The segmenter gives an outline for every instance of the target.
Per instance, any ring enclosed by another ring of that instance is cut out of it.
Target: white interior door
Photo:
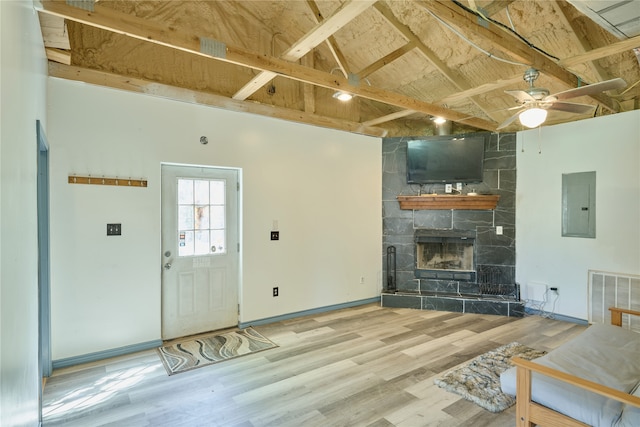
[[[239,243],[238,238],[238,170],[168,165],[162,166],[162,339],[170,339],[235,326],[238,322]]]

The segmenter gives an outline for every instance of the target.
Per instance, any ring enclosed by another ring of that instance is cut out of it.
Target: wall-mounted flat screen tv
[[[485,144],[488,135],[478,134],[462,134],[460,135],[436,136],[418,140],[411,140],[407,142],[407,182],[411,184],[473,182],[483,182],[483,167]]]

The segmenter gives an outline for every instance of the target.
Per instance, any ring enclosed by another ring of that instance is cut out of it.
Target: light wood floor
[[[169,377],[154,350],[55,371],[44,389],[43,413],[45,426],[278,426],[373,426],[377,427],[392,426],[412,427],[425,426],[515,426],[515,407],[496,415],[435,386],[433,381],[440,373],[501,345],[514,341],[539,349],[550,350],[583,331],[586,326],[533,316],[517,319],[497,316],[386,308],[374,304],[258,326],[254,328],[278,344],[277,348],[227,361]]]

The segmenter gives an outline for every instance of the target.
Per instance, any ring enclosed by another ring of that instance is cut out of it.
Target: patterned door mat
[[[209,365],[230,359],[277,347],[277,345],[251,328],[226,333],[206,335],[160,347],[157,350],[169,376],[178,373]]]

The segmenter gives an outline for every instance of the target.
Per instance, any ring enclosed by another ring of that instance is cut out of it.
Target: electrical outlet
[[[456,183],[456,189],[457,191],[461,191],[462,189],[462,183]]]
[[[496,226],[496,234],[498,235],[502,235],[503,233],[503,226]]]
[[[277,287],[273,287],[273,297],[275,297],[279,296],[279,288]]]
[[[452,184],[445,184],[445,193],[451,193],[452,191]]]

